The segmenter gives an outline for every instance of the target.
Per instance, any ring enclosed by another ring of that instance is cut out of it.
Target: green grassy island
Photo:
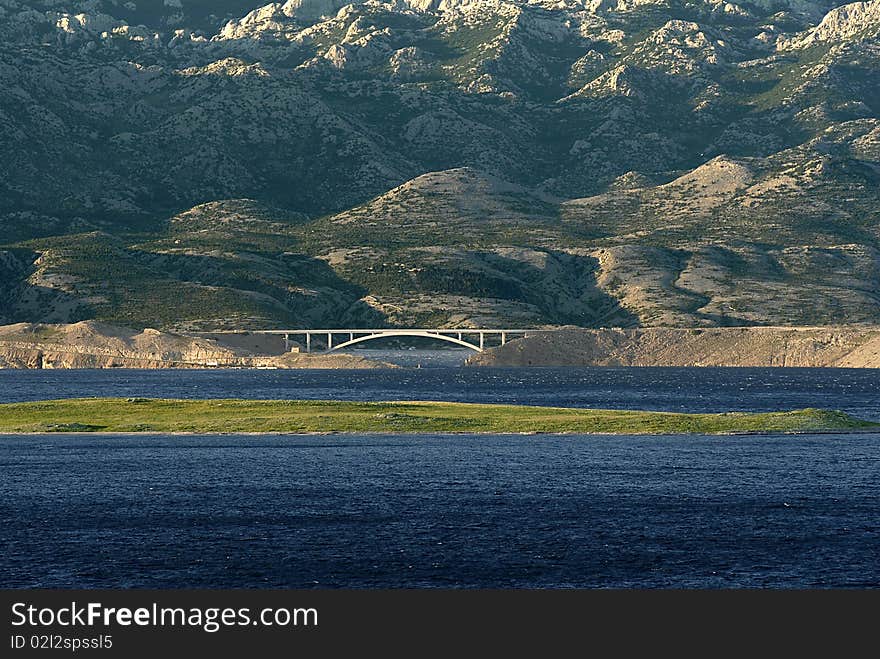
[[[864,429],[880,429],[880,424],[857,419],[842,412],[812,409],[767,413],[686,414],[676,413],[430,402],[261,401],[257,400],[194,400],[97,398],[47,401],[0,405],[0,433],[84,432],[243,433],[517,433],[706,434],[749,432],[798,432]]]

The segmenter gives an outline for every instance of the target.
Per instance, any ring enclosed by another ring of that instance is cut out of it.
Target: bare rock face
[[[323,355],[295,354],[266,355],[256,354],[250,350],[221,345],[216,340],[163,332],[148,328],[141,332],[90,321],[67,325],[19,324],[0,327],[0,368],[41,369],[97,368],[195,368],[218,367],[295,368],[371,368],[394,367],[391,365],[345,354]]]
[[[206,364],[210,362],[229,362],[237,358],[233,351],[218,347],[215,342],[197,338],[164,333],[150,329],[138,332],[91,321],[86,321],[69,325],[17,324],[0,328],[0,365],[15,368],[104,368],[125,366],[135,368],[156,368],[165,365],[170,366]]]
[[[848,4],[831,10],[817,26],[791,38],[781,39],[778,45],[779,50],[804,49],[818,44],[840,42],[846,39],[876,37],[880,32],[880,0],[873,0],[866,2],[859,2]]]
[[[685,329],[651,328],[629,330],[619,329],[568,329],[528,336],[472,356],[466,362],[472,366],[608,366],[725,367],[821,367],[880,368],[880,327],[842,327],[760,327]]]
[[[44,353],[40,350],[2,346],[0,349],[0,368],[27,369],[38,369],[43,368],[43,359]]]

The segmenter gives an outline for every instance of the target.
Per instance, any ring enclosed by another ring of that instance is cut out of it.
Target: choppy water
[[[746,437],[430,436],[199,437],[0,436],[0,587],[644,587],[687,588],[742,587],[879,587],[880,579],[880,434]],[[829,407],[880,420],[880,372],[816,369],[493,369],[425,368],[377,371],[0,371],[0,402],[79,396],[223,397],[350,399],[429,399],[695,411],[754,410]]]
[[[673,368],[471,368],[439,367],[378,370],[150,370],[0,371],[0,402],[95,396],[123,396],[201,398],[236,397],[266,399],[431,400],[701,412],[744,411],[769,411],[811,407],[841,409],[865,418],[880,419],[880,369]]]
[[[880,442],[877,435],[782,437],[366,437],[0,437],[0,584],[15,587],[648,587],[880,587]]]

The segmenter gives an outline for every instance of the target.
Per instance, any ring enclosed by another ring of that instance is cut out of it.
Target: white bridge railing
[[[509,339],[552,330],[544,329],[443,329],[421,328],[346,329],[294,329],[200,332],[201,335],[232,334],[248,334],[279,335],[284,337],[286,351],[291,349],[291,339],[303,338],[297,342],[304,345],[306,352],[312,352],[314,348],[322,348],[326,352],[332,352],[365,342],[378,339],[396,337],[417,337],[443,341],[481,352],[488,347],[506,344]]]

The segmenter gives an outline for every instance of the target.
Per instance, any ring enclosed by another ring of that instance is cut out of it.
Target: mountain
[[[261,5],[247,0],[0,0],[0,322],[73,322],[87,319],[175,330],[250,327],[387,324],[450,325],[702,326],[878,323],[880,315],[880,3],[800,0],[401,0],[347,4],[339,0],[292,0]]]

